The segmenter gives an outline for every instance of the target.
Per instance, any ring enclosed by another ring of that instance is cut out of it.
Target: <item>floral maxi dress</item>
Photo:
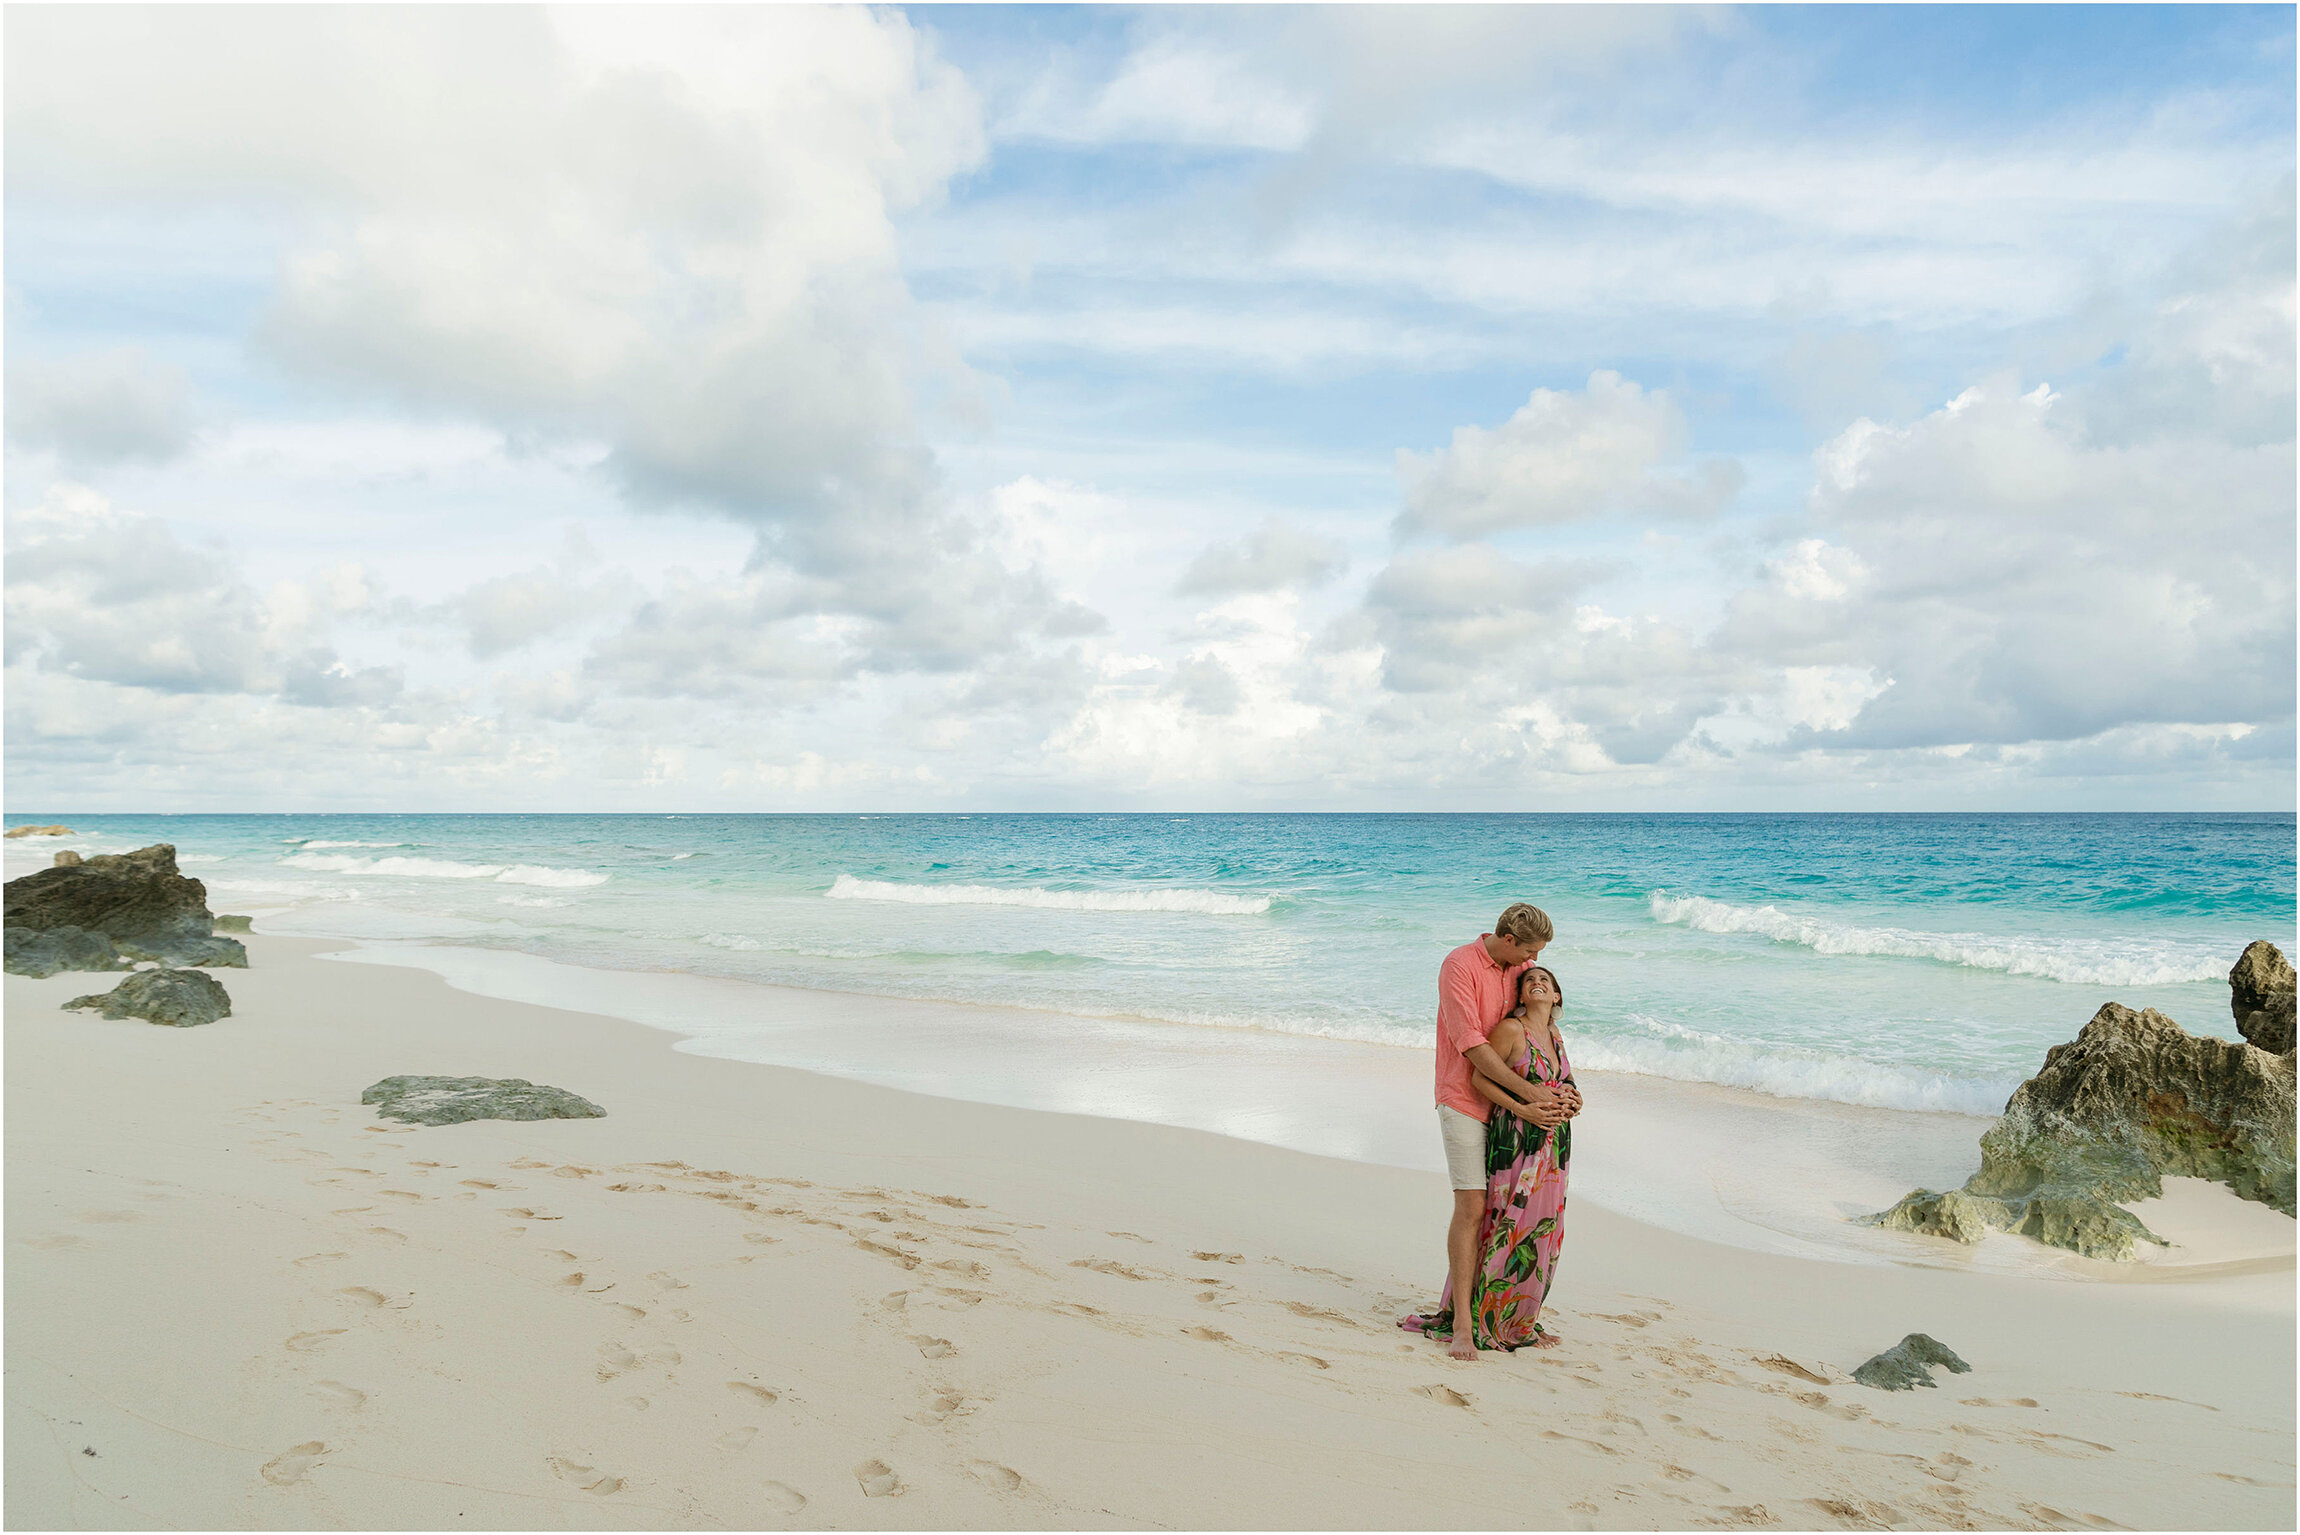
[[[1496,1107],[1488,1118],[1486,1145],[1487,1200],[1481,1223],[1478,1269],[1473,1283],[1474,1339],[1480,1348],[1513,1351],[1545,1332],[1538,1320],[1561,1253],[1570,1154],[1571,1120],[1549,1130]],[[1555,1064],[1532,1047],[1529,1029],[1527,1051],[1509,1064],[1529,1081],[1572,1084],[1571,1068],[1560,1041]],[[1450,1292],[1431,1313],[1402,1317],[1401,1328],[1448,1340],[1455,1330]]]

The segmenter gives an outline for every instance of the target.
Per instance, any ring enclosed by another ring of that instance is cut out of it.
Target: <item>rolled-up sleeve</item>
[[[1490,1030],[1481,1020],[1475,979],[1467,966],[1452,956],[1441,967],[1439,982],[1439,1026],[1441,1036],[1453,1050],[1461,1054],[1487,1041]]]

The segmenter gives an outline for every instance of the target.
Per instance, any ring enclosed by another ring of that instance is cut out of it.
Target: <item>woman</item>
[[[1563,1005],[1562,989],[1551,971],[1537,964],[1521,977],[1520,1004],[1497,1025],[1488,1043],[1527,1081],[1560,1085],[1567,1098],[1567,1118],[1552,1129],[1530,1117],[1530,1111],[1482,1075],[1473,1075],[1473,1086],[1500,1111],[1489,1115],[1486,1145],[1487,1192],[1474,1300],[1473,1340],[1478,1347],[1511,1351],[1523,1346],[1552,1347],[1560,1340],[1538,1321],[1560,1254],[1571,1140],[1570,1117],[1582,1106],[1555,1020]],[[1453,1337],[1454,1319],[1450,1298],[1433,1314],[1405,1317],[1399,1325],[1442,1340]]]

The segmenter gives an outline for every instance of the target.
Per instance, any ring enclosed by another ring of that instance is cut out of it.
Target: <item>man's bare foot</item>
[[[1531,1341],[1530,1346],[1538,1348],[1554,1348],[1562,1341],[1556,1334],[1544,1332],[1535,1336]]]
[[[1479,1354],[1474,1341],[1457,1333],[1450,1342],[1448,1350],[1449,1357],[1458,1360],[1475,1362]]]

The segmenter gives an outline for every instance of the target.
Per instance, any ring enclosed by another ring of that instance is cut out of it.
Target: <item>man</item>
[[[1448,1352],[1453,1359],[1476,1360],[1473,1304],[1480,1232],[1486,1194],[1485,1143],[1489,1104],[1471,1085],[1474,1070],[1526,1105],[1514,1111],[1538,1124],[1553,1125],[1567,1117],[1570,1107],[1560,1090],[1519,1077],[1486,1041],[1515,1001],[1518,978],[1555,936],[1551,919],[1537,907],[1516,902],[1503,911],[1493,931],[1451,952],[1441,964],[1436,1052],[1436,1102],[1454,1201],[1447,1237],[1448,1270],[1447,1291],[1455,1323]]]

